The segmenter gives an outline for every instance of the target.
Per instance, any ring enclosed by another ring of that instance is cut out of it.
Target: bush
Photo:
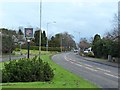
[[[20,48],[15,48],[15,51],[20,51]]]
[[[5,66],[3,70],[2,71],[2,82],[27,82],[42,81],[49,81],[53,79],[54,75],[53,71],[49,65],[48,63],[42,61],[40,58],[35,57],[31,59],[23,58],[24,59],[10,61],[7,65],[7,63],[3,66]]]
[[[78,53],[81,55],[79,56],[85,56],[83,52]]]
[[[87,52],[89,53],[84,53],[85,56],[90,57],[94,57],[94,53],[92,52]]]

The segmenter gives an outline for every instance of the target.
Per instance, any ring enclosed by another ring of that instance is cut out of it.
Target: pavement
[[[80,56],[82,59],[93,62],[102,64],[114,67],[116,67],[120,68],[120,65],[119,64],[115,62],[111,62],[106,59],[107,60],[103,59],[93,58],[88,57],[84,57]]]
[[[22,55],[17,56],[13,55],[9,56],[10,55],[4,55],[1,57],[0,58],[0,62],[6,62],[4,61],[14,60],[22,58],[27,58],[27,54]],[[30,57],[36,56],[34,55],[30,55]]]

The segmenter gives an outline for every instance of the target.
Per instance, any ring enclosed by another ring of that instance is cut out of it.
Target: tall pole
[[[40,0],[40,26],[39,39],[39,58],[41,54],[41,21],[42,13],[41,15],[42,11],[42,0]]]
[[[47,53],[48,51],[48,27],[49,23],[47,23],[47,37],[46,48]]]
[[[79,40],[78,41],[78,45],[80,41],[80,32],[78,31],[73,31],[77,33],[78,33]],[[76,45],[77,45],[77,44],[76,43]]]
[[[63,48],[62,42],[63,44],[62,38],[63,40],[62,35],[61,33],[61,53],[62,51],[62,46]]]
[[[80,41],[80,32],[78,32],[79,39],[78,44]]]
[[[118,3],[118,46],[120,46],[120,1]],[[119,53],[118,51],[119,55],[118,57],[120,58],[120,47],[119,48]],[[119,66],[120,64],[120,60],[118,60]],[[119,87],[120,89],[120,84]],[[120,70],[119,71],[120,73]],[[120,79],[119,80],[120,82]]]
[[[48,28],[50,23],[57,23],[54,21],[52,22],[48,22],[47,25],[47,37],[46,46],[46,50],[48,53],[48,46],[49,48],[48,41]]]
[[[62,34],[61,36],[61,53],[62,51]]]

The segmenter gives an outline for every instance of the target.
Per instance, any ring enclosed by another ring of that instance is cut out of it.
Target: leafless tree
[[[119,31],[118,26],[120,22],[120,18],[119,20],[117,13],[116,15],[115,13],[114,18],[112,22],[114,23],[112,23],[112,27],[111,31],[106,33],[105,36],[108,40],[109,39],[117,41],[119,37]]]

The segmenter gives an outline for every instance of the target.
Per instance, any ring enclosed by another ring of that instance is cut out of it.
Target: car
[[[74,53],[78,53],[78,50],[76,49],[75,48]]]
[[[84,53],[88,53],[90,51],[85,50]]]

